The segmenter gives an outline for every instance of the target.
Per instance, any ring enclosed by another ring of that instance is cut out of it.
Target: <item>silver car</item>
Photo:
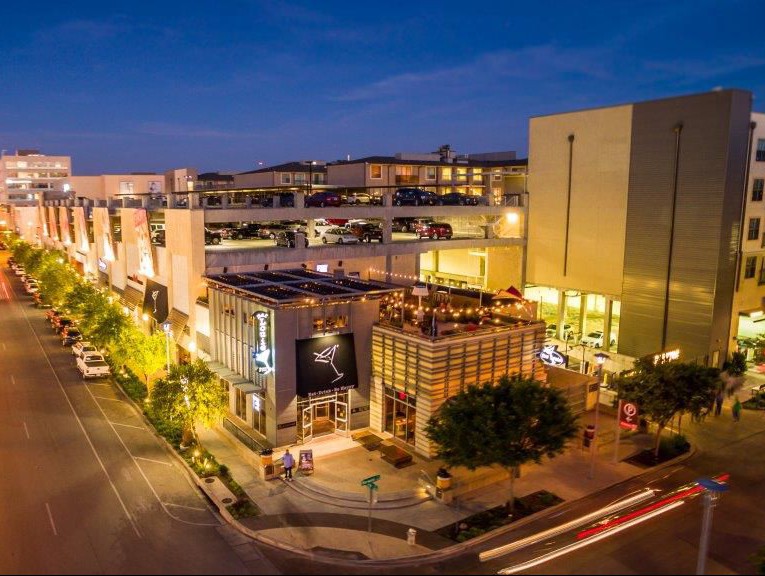
[[[354,244],[359,242],[359,238],[346,228],[340,227],[335,227],[327,230],[322,234],[322,242],[325,244],[329,243],[346,244]]]

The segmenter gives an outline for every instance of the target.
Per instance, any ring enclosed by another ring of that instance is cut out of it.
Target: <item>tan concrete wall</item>
[[[615,295],[621,294],[624,258],[627,200],[629,174],[632,105],[532,118],[530,122],[529,145],[529,206],[527,270],[526,282]],[[570,134],[574,134],[567,272],[563,273],[564,265]]]

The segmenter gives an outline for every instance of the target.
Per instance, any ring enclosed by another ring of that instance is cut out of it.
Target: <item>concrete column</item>
[[[586,335],[587,306],[587,299],[588,295],[583,292],[580,295],[580,333],[582,336]]]
[[[610,344],[612,329],[612,321],[613,301],[611,298],[605,297],[604,324],[604,339],[603,348],[606,352],[610,350]]]
[[[557,327],[555,337],[559,339],[563,339],[563,329],[565,317],[567,299],[566,290],[559,290],[558,295],[557,323]]]
[[[228,207],[230,198],[228,194],[221,194],[221,207],[224,209]]]
[[[388,244],[392,242],[392,220],[389,218],[384,218],[382,225],[382,229],[383,243]]]

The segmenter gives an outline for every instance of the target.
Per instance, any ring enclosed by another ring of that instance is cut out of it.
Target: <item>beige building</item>
[[[753,113],[751,117],[745,202],[742,214],[740,248],[741,254],[733,304],[733,314],[731,326],[731,339],[747,339],[765,333],[765,255],[765,201],[763,197],[765,184],[765,113]]]
[[[66,192],[65,181],[71,174],[71,158],[67,156],[51,156],[42,154],[37,150],[18,150],[12,154],[3,153],[0,157],[0,205],[19,206],[35,206],[44,194],[54,192]]]
[[[285,187],[316,185],[320,186],[327,183],[327,162],[315,160],[307,160],[299,162],[291,162],[240,173],[234,175],[233,188],[255,188],[287,186]]]
[[[165,193],[165,177],[161,174],[149,173],[133,174],[85,176],[70,176],[63,181],[63,188],[68,191],[70,198],[84,198],[94,201],[125,197],[142,196],[146,195],[160,197]]]
[[[633,358],[679,348],[683,357],[720,366],[729,354],[736,273],[737,243],[739,238],[752,97],[747,91],[723,90],[700,94],[533,118],[530,122],[528,251],[525,296],[541,301],[542,317],[560,329],[567,324],[586,342]]]

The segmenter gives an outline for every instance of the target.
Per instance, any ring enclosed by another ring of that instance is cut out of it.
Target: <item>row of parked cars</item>
[[[447,205],[476,206],[489,204],[485,197],[455,192],[442,194],[416,187],[398,188],[393,194],[392,201],[394,206]],[[336,191],[319,191],[305,198],[305,207],[338,207],[344,205],[353,205],[357,204],[382,205],[382,197],[362,192],[346,195]]]

